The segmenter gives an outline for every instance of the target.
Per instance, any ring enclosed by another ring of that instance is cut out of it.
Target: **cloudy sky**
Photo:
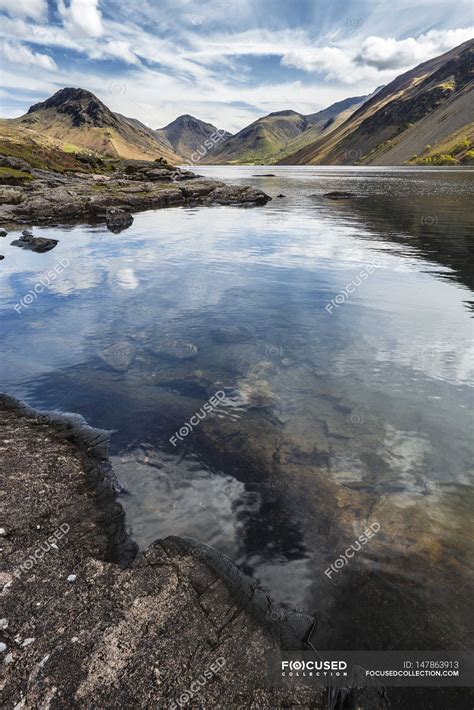
[[[5,117],[21,116],[31,104],[44,99],[64,86],[78,86],[91,90],[112,109],[141,120],[153,128],[161,127],[182,113],[189,113],[233,132],[268,112],[289,108],[308,114],[349,96],[363,95],[393,79],[396,75],[473,37],[473,3],[469,0],[293,0],[0,0],[0,114]]]

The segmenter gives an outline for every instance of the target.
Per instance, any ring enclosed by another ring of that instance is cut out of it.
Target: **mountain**
[[[255,121],[213,151],[203,162],[228,163],[272,164],[277,162],[287,155],[314,141],[316,137],[334,128],[360,106],[367,97],[353,97],[337,103],[322,111],[312,114],[304,115],[292,110],[286,110],[272,113]]]
[[[270,114],[257,120],[237,133],[220,146],[216,146],[215,150],[210,155],[203,159],[203,162],[220,164],[225,163],[238,163],[267,164],[271,159],[288,141],[301,133],[309,125],[303,115],[291,110],[287,110]]]
[[[472,148],[474,137],[474,111],[473,90],[474,40],[469,40],[453,50],[420,65],[398,77],[362,105],[345,121],[334,130],[282,159],[281,164],[349,164],[398,165],[410,162],[417,164],[454,164],[471,160],[473,155]]]
[[[171,163],[183,162],[179,155],[151,129],[135,119],[131,119],[113,112],[92,93],[81,88],[63,88],[45,101],[32,105],[25,115],[14,119],[6,119],[2,122],[11,130],[17,128],[39,133],[44,138],[50,138],[66,152],[74,153],[86,150],[95,152],[103,156],[133,159],[150,159],[163,157]]]
[[[363,103],[383,87],[378,87],[372,94],[358,97],[351,97],[333,104],[327,108],[315,113],[306,116],[308,127],[299,135],[287,143],[275,157],[274,162],[280,161],[285,157],[301,149],[333,131],[353,114]]]
[[[204,151],[213,151],[214,147],[231,137],[232,134],[222,129],[217,129],[214,125],[202,121],[188,114],[180,116],[163,128],[157,129],[156,134],[171,147],[171,149],[188,160],[195,162],[203,157]]]

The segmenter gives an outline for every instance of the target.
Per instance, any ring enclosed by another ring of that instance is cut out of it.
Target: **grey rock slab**
[[[126,341],[124,341],[112,345],[98,353],[101,360],[114,370],[120,372],[124,372],[129,368],[135,357],[136,351],[136,347]]]

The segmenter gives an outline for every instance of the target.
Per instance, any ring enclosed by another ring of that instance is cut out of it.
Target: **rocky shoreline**
[[[1,622],[5,703],[7,708],[120,707],[180,707],[178,701],[192,707],[222,708],[239,707],[284,707],[289,698],[285,692],[267,687],[265,654],[273,649],[305,647],[313,625],[312,618],[277,605],[224,556],[192,540],[172,538],[157,541],[141,555],[126,531],[123,510],[116,500],[117,483],[107,462],[108,433],[89,428],[80,417],[39,414],[5,396],[0,400],[1,448],[9,454],[2,465],[7,500],[1,539],[5,566],[1,574],[4,616]],[[322,708],[322,690],[301,690],[292,701],[297,706]],[[191,686],[212,664],[217,664],[208,682],[194,694]]]
[[[108,210],[117,207],[131,214],[145,210],[188,205],[231,205],[254,206],[265,205],[271,198],[259,189],[246,186],[230,186],[218,181],[201,178],[189,171],[176,168],[163,161],[116,161],[107,165],[103,163],[96,172],[57,172],[33,167],[23,159],[0,155],[0,166],[4,171],[0,177],[0,225],[57,224],[81,220],[85,222],[104,222]]]
[[[38,412],[5,395],[0,397],[0,446],[9,456],[2,459],[6,511],[1,536],[4,565],[0,576],[4,618],[0,620],[1,648],[4,672],[4,707],[14,710],[29,708],[141,707],[222,709],[227,708],[327,708],[376,710],[386,707],[383,697],[372,690],[334,690],[330,693],[317,687],[280,688],[272,684],[268,654],[284,649],[312,649],[311,638],[315,623],[312,618],[274,602],[254,581],[242,574],[226,556],[191,539],[170,537],[155,542],[141,554],[126,530],[124,510],[116,498],[119,485],[107,459],[109,432],[90,428],[80,416]]]

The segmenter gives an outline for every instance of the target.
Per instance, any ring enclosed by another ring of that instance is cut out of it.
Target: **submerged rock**
[[[0,237],[4,237],[7,236],[8,232],[5,229],[1,228],[0,231]]]
[[[195,358],[198,353],[198,348],[193,343],[178,339],[166,338],[156,344],[152,345],[150,349],[155,353],[165,358],[180,360],[187,360]]]
[[[126,371],[134,360],[136,352],[136,348],[131,344],[126,341],[123,341],[112,345],[109,347],[99,352],[99,357],[110,367],[114,370],[121,372]]]
[[[30,250],[39,253],[44,253],[53,249],[58,244],[58,240],[40,237],[33,237],[30,231],[25,229],[20,238],[11,242],[11,245]]]
[[[274,403],[278,398],[271,385],[268,379],[274,369],[272,363],[265,361],[261,361],[250,368],[245,377],[237,381],[237,388],[238,392],[243,402],[248,405],[265,407]]]
[[[215,342],[221,344],[240,343],[249,341],[252,337],[251,331],[247,328],[242,326],[228,326],[224,327],[218,327],[210,329],[210,335]]]
[[[105,217],[106,223],[109,230],[115,233],[118,233],[130,227],[134,220],[133,216],[126,210],[119,208],[112,207],[112,208],[107,209]]]
[[[349,199],[357,196],[354,193],[342,191],[334,191],[332,192],[326,193],[322,196],[329,199],[337,200],[341,199]]]

